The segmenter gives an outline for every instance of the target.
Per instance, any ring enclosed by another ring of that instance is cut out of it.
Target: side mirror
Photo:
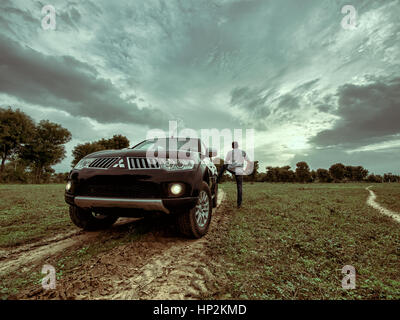
[[[217,156],[217,150],[213,148],[207,148],[206,151],[206,155],[211,158]]]

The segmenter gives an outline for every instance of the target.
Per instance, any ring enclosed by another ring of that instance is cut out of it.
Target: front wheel
[[[186,235],[192,238],[200,238],[206,234],[208,230],[211,221],[212,211],[212,206],[211,193],[209,187],[207,183],[203,182],[199,193],[198,200],[196,206],[187,212],[183,213],[178,216],[178,227],[181,232]]]
[[[86,210],[75,206],[70,206],[69,211],[72,222],[77,226],[85,230],[92,231],[96,230],[103,229],[110,227],[118,218],[117,216],[107,215],[96,214],[90,210]]]

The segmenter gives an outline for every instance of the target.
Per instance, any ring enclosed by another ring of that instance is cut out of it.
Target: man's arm
[[[243,156],[244,158],[247,162],[251,162],[251,161],[246,152],[244,151],[242,151]]]
[[[226,154],[225,163],[226,164],[230,164],[232,159],[232,152],[230,151]]]
[[[250,159],[245,151],[243,151],[243,156],[247,163],[246,167],[244,171],[245,176],[246,175],[249,175],[253,173],[254,167],[254,162],[250,160]]]

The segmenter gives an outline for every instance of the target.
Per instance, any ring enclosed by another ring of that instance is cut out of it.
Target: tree
[[[303,183],[306,182],[310,182],[311,180],[311,176],[310,169],[307,163],[303,161],[304,162],[298,162],[296,165],[296,177],[298,181]]]
[[[382,183],[383,181],[383,180],[382,176],[378,175],[371,174],[367,177],[367,181],[369,182],[378,183]]]
[[[250,175],[252,181],[256,181],[257,177],[259,173],[258,171],[259,169],[259,161],[254,161],[253,164],[254,168],[253,166],[253,171]]]
[[[314,182],[317,180],[317,174],[315,170],[312,170],[311,173],[311,181]]]
[[[295,180],[295,174],[291,169],[290,171],[290,166],[278,167],[273,167],[269,166],[265,168],[267,171],[265,175],[263,175],[263,180],[261,181],[276,182],[294,182]]]
[[[130,142],[125,136],[119,135],[115,135],[109,139],[101,139],[97,141],[85,143],[83,144],[79,144],[74,148],[72,153],[74,158],[71,164],[73,168],[82,158],[91,153],[103,150],[108,150],[113,149],[117,150],[129,147]]]
[[[69,173],[67,172],[63,173],[54,173],[51,177],[51,182],[56,183],[63,183],[67,182]]]
[[[34,123],[32,119],[24,113],[18,109],[14,111],[10,107],[7,109],[0,108],[0,152],[1,158],[0,175],[0,179],[3,175],[4,169],[6,160],[7,160],[13,155],[18,153],[23,145],[28,142],[31,137],[34,127]]]
[[[71,164],[73,168],[80,160],[81,159],[87,155],[98,151],[104,150],[103,146],[96,142],[87,142],[89,143],[79,144],[75,146],[72,152],[73,157],[74,157],[72,162]]]
[[[265,181],[272,182],[278,182],[277,169],[270,166],[269,165],[266,169]]]
[[[104,150],[114,149],[117,150],[121,149],[128,148],[130,144],[129,140],[124,136],[120,135],[114,135],[112,138],[108,139],[104,139],[104,138],[98,141],[98,142],[102,147],[103,145]]]
[[[329,168],[329,172],[333,179],[334,177],[335,181],[342,181],[345,175],[345,167],[344,165],[340,163],[336,163]]]
[[[278,181],[283,182],[294,182],[296,179],[295,173],[291,170],[290,171],[290,166],[286,166],[278,168],[277,172],[278,180]]]
[[[319,182],[331,182],[332,180],[332,178],[328,170],[327,169],[319,168],[316,173]]]
[[[356,166],[358,167],[354,167],[353,172],[353,177],[354,181],[363,181],[368,175],[368,173],[369,171],[361,166]]]
[[[11,157],[7,162],[5,165],[3,174],[2,181],[6,183],[25,183],[29,182],[29,172],[26,167],[26,164],[21,160],[15,157]]]
[[[400,177],[391,173],[385,173],[383,177],[383,182],[390,182],[388,183],[395,182],[400,182]]]
[[[344,176],[347,180],[352,181],[362,181],[366,178],[368,174],[368,170],[365,169],[361,166],[346,166],[345,169]]]
[[[43,173],[47,177],[53,173],[51,167],[51,166],[60,162],[65,156],[65,149],[64,144],[71,140],[71,133],[60,125],[43,119],[35,128],[32,136],[29,142],[22,148],[21,157],[28,162],[34,175],[34,183],[40,183]]]

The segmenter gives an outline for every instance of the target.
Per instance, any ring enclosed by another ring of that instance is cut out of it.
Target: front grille
[[[136,185],[124,186],[116,185],[112,186],[108,185],[88,185],[81,189],[80,195],[87,196],[107,197],[138,198],[157,198],[160,196],[154,190],[153,188]]]
[[[128,158],[129,168],[132,169],[151,169],[151,168],[155,169],[159,169],[160,167],[158,160],[154,158],[136,158],[130,157]]]
[[[137,181],[132,176],[120,175],[97,175],[80,183],[76,193],[77,195],[86,196],[108,197],[127,198],[161,198],[161,189],[159,184],[151,181]]]
[[[119,158],[117,157],[108,157],[104,158],[99,158],[93,161],[89,166],[89,168],[101,168],[106,169],[112,166]]]

